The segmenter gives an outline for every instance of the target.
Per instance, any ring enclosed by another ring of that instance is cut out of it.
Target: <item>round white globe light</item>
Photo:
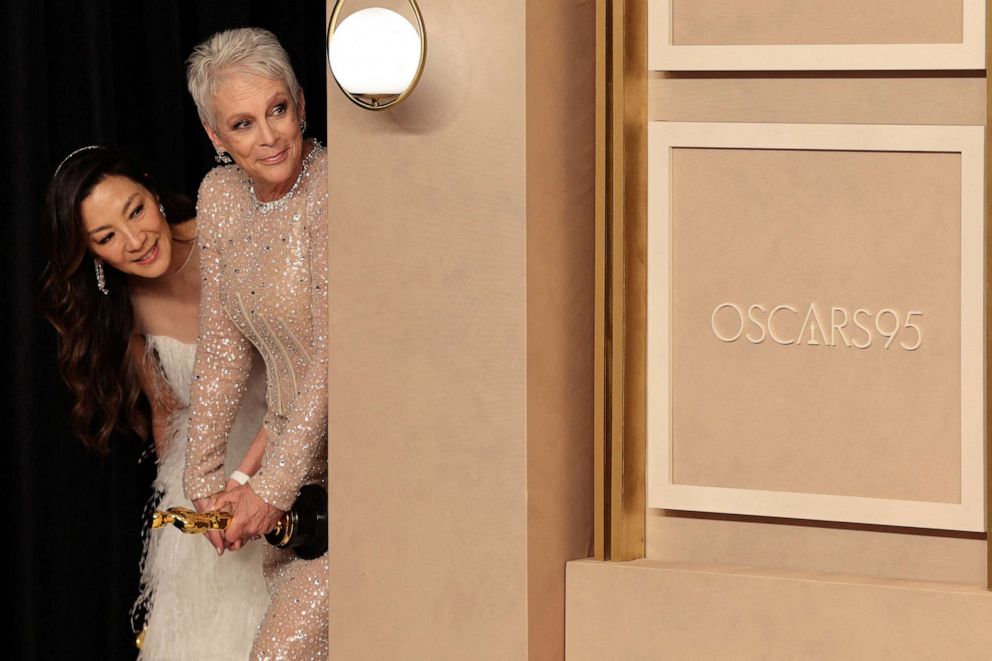
[[[342,88],[357,96],[368,95],[399,95],[409,87],[417,75],[421,50],[421,40],[414,26],[401,15],[388,9],[374,7],[358,11],[348,16],[333,32],[328,49],[328,56],[333,75]]]

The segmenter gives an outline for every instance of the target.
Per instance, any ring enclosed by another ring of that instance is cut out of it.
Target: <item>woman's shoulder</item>
[[[170,228],[173,238],[180,241],[191,241],[197,237],[197,219],[195,216],[189,219],[170,225]]]
[[[217,238],[218,234],[224,231],[224,226],[237,216],[236,209],[241,203],[245,188],[242,170],[235,165],[214,167],[205,176],[199,188],[196,207],[199,221],[197,231],[200,236]]]
[[[198,196],[198,205],[202,204],[204,200],[213,200],[230,192],[241,185],[243,177],[241,169],[235,164],[216,166],[205,175],[200,185]]]
[[[327,179],[328,165],[327,150],[315,139],[312,148],[305,158],[305,164],[307,173],[306,177],[310,182],[307,188],[317,194],[318,202],[322,202],[327,193]]]
[[[310,165],[311,172],[315,172],[326,173],[328,164],[327,149],[318,141],[314,140],[312,162]]]

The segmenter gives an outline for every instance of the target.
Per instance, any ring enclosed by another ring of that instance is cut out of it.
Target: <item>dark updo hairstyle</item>
[[[170,226],[194,218],[195,208],[188,198],[162,190],[139,163],[123,153],[107,147],[98,146],[74,151],[56,170],[47,190],[42,216],[47,235],[48,264],[41,282],[40,300],[43,314],[58,333],[58,367],[75,400],[69,414],[70,430],[89,448],[106,453],[109,439],[114,431],[133,432],[147,439],[150,432],[150,409],[142,393],[135,366],[130,358],[134,319],[124,274],[111,267],[104,267],[108,296],[99,291],[95,276],[94,259],[88,248],[89,239],[83,224],[81,205],[99,183],[109,176],[123,176],[143,186],[160,200]]]

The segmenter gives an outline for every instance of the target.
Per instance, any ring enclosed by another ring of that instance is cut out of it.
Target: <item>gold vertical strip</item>
[[[990,163],[992,152],[992,137],[990,133],[992,122],[992,84],[988,75],[992,68],[992,45],[989,38],[992,33],[992,0],[986,3],[986,25],[985,33],[986,55],[986,95],[985,148],[985,170],[984,174],[985,188],[985,329],[986,336],[985,357],[986,372],[985,377],[985,451],[986,473],[985,481],[986,503],[987,590],[992,591],[992,464],[990,436],[988,427],[989,413],[992,402],[990,395],[990,384],[992,384],[992,360],[989,355],[992,350],[992,326],[989,322],[989,312],[992,307],[992,278],[990,272],[992,261],[992,245],[989,220],[992,215],[992,181]]]
[[[645,366],[644,335],[645,305],[644,268],[646,213],[646,0],[597,0],[596,125],[596,213],[595,412],[594,556],[601,560],[626,560],[644,556],[644,372]]]
[[[623,26],[625,38],[623,68],[624,112],[624,201],[624,320],[623,329],[624,363],[622,412],[624,423],[622,438],[623,456],[623,492],[620,515],[622,523],[620,561],[643,557],[645,548],[646,468],[647,262],[647,0],[627,0]]]
[[[610,318],[611,341],[609,348],[609,385],[607,405],[609,409],[610,457],[610,560],[622,560],[623,459],[624,420],[623,416],[624,336],[625,314],[624,285],[625,277],[624,232],[625,220],[624,213],[625,183],[624,158],[625,146],[624,123],[624,73],[623,68],[625,40],[624,21],[626,0],[613,0],[611,14],[611,46],[609,102],[612,111],[609,119],[612,139],[609,148],[611,152],[610,186],[611,194],[608,201],[609,224],[608,231],[609,268],[608,311]]]
[[[607,15],[609,0],[597,0],[596,6],[595,165],[595,251],[594,418],[594,557],[598,560],[606,560],[609,551],[606,529],[609,524],[608,509],[609,478],[607,467],[606,398],[606,349],[607,345],[606,310],[606,198],[607,146],[609,139],[607,132],[607,54],[609,50],[609,31],[607,27]]]

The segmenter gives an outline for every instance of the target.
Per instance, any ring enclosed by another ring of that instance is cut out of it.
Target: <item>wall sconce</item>
[[[403,101],[417,85],[424,68],[427,44],[422,15],[416,0],[408,0],[417,22],[417,29],[406,19],[396,12],[380,7],[372,7],[354,12],[337,25],[339,15],[345,0],[336,0],[329,21],[326,40],[328,62],[336,84],[351,101],[364,109],[376,111],[387,109]]]

